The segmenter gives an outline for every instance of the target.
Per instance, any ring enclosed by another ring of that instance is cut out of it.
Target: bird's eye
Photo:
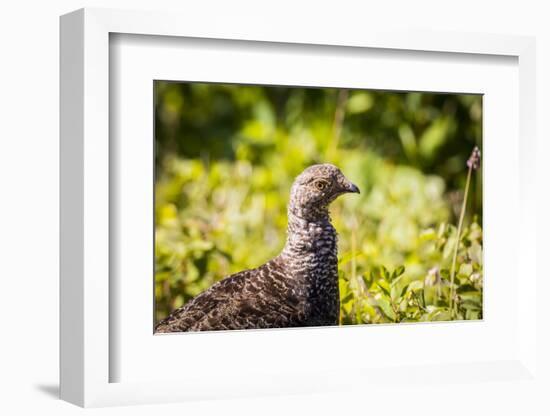
[[[318,190],[322,190],[326,189],[327,185],[328,185],[327,182],[320,180],[315,182],[315,186]]]

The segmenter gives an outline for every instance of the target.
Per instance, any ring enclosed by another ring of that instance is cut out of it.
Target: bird
[[[329,205],[339,196],[348,193],[360,193],[359,188],[347,179],[337,166],[326,163],[309,166],[296,177],[291,187],[287,213],[288,219],[286,243],[280,254],[259,267],[233,274],[219,281],[156,324],[154,333],[160,333],[302,327],[339,325],[340,304],[338,280],[337,233],[330,220]]]

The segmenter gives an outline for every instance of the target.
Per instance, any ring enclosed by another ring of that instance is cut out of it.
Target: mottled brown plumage
[[[156,325],[155,332],[159,333],[191,331],[272,328],[337,325],[339,317],[339,300],[337,258],[337,234],[331,223],[328,208],[329,204],[341,194],[351,192],[359,193],[359,189],[345,178],[338,168],[331,164],[312,165],[299,175],[292,186],[288,210],[287,242],[281,254],[258,268],[240,272],[225,278],[178,309]]]

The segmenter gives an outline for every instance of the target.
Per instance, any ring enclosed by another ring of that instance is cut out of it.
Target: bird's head
[[[312,219],[322,215],[326,215],[329,204],[334,201],[337,197],[345,193],[360,193],[359,188],[347,179],[337,167],[331,164],[317,164],[306,168],[295,180],[292,186],[289,206],[289,210],[294,214],[306,219]]]

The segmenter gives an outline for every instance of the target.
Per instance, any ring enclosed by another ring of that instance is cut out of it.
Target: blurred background
[[[286,234],[286,206],[292,180],[306,167],[315,163],[334,163],[362,190],[359,196],[339,198],[331,207],[333,223],[339,234],[339,263],[342,324],[406,322],[482,318],[482,170],[471,171],[463,226],[457,236],[469,169],[466,163],[474,147],[482,144],[482,97],[478,95],[257,86],[155,81],[155,314],[158,321],[226,275],[246,269],[256,267],[278,254],[284,245]]]

